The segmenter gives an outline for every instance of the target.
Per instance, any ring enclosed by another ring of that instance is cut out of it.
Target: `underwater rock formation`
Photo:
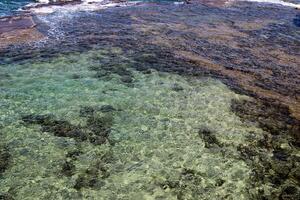
[[[110,127],[112,126],[113,117],[111,113],[109,113],[103,116],[98,116],[93,112],[97,112],[94,108],[88,107],[83,107],[80,111],[80,115],[83,117],[87,117],[86,123],[85,127],[76,126],[71,124],[67,121],[63,120],[58,120],[52,115],[27,115],[22,117],[23,122],[27,124],[36,124],[41,126],[41,131],[46,132],[53,133],[55,136],[72,138],[80,142],[87,140],[96,145],[100,145],[106,143],[108,139],[110,131]],[[99,111],[109,112],[114,111],[113,107],[109,107],[105,106],[106,107],[100,107]]]

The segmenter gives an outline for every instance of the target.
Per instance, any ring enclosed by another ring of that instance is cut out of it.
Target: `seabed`
[[[299,179],[300,175],[299,158],[300,154],[299,68],[300,60],[299,11],[286,7],[255,3],[239,2],[225,6],[197,3],[178,5],[171,3],[146,3],[118,8],[111,8],[97,11],[59,12],[43,15],[27,15],[20,19],[9,18],[13,21],[25,20],[22,28],[17,28],[12,36],[7,26],[0,31],[0,42],[5,40],[0,49],[0,199],[138,199],[300,199]],[[37,37],[27,36],[32,31]]]

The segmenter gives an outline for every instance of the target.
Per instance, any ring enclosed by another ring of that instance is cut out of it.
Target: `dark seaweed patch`
[[[237,149],[240,153],[243,158],[243,159],[248,160],[246,159],[250,160],[252,160],[255,158],[253,157],[257,155],[257,152],[248,146],[244,145],[239,145],[237,148]]]
[[[72,150],[74,151],[69,151],[66,156],[68,158],[73,159],[71,160],[76,160],[78,156],[80,156],[81,153],[82,155],[82,151],[78,150]]]
[[[87,120],[87,128],[94,133],[95,136],[100,136],[106,138],[108,137],[111,130],[112,123],[113,121],[113,116],[111,115],[99,116],[93,115],[95,116],[90,116]]]
[[[5,172],[7,170],[10,165],[11,160],[11,156],[9,152],[9,150],[7,146],[4,146],[0,145],[0,174]]]
[[[0,80],[10,79],[11,77],[9,74],[5,73],[0,73]]]
[[[120,80],[122,83],[129,84],[133,82],[133,76],[132,72],[127,69],[131,66],[131,63],[123,59],[111,52],[111,53],[108,58],[103,59],[102,58],[98,64],[91,67],[89,69],[96,72],[97,73],[93,76],[96,78],[101,79],[110,79],[110,75],[112,74],[116,74],[120,76]],[[94,58],[97,59],[97,58],[98,57]]]
[[[94,106],[85,106],[81,107],[80,112],[80,117],[87,117],[91,118],[93,115],[100,111],[100,112],[104,113],[117,111],[118,110],[113,107],[114,106],[108,105],[104,105],[100,107]]]
[[[218,140],[212,131],[206,127],[203,127],[199,129],[198,133],[201,138],[205,143],[205,147],[208,148],[210,148],[214,146],[222,147],[223,146]]]
[[[251,101],[240,101],[232,100],[231,108],[241,119],[254,122],[258,122],[260,127],[267,132],[273,135],[279,135],[279,137],[286,134],[291,136],[289,143],[297,147],[300,147],[300,122],[291,116],[288,108],[282,105],[275,102],[265,101],[261,100]]]
[[[89,188],[98,189],[105,185],[104,179],[108,178],[110,175],[108,164],[112,161],[113,158],[111,153],[107,153],[103,155],[97,160],[96,160],[94,164],[91,164],[89,168],[85,170],[85,172],[80,174],[76,180],[76,182],[74,186],[74,189],[79,190],[83,188]]]
[[[61,170],[64,175],[66,176],[70,176],[74,175],[75,171],[75,164],[74,166],[73,162],[69,161],[67,161],[63,163],[62,168]]]
[[[58,120],[52,115],[27,115],[22,117],[22,119],[25,123],[30,124],[36,124],[41,125],[41,131],[44,132],[48,132],[52,133],[56,136],[61,137],[67,137],[72,138],[78,141],[83,141],[87,140],[88,136],[85,132],[82,131],[80,127],[72,125],[68,121],[62,120]]]
[[[291,170],[290,176],[297,182],[300,183],[300,167],[299,166]]]
[[[183,168],[180,173],[177,179],[171,178],[167,178],[165,179],[167,180],[158,182],[158,186],[165,190],[170,189],[178,199],[186,199],[186,194],[190,192],[192,193],[194,198],[197,199],[204,191],[201,185],[202,180],[204,175],[201,173],[195,170],[186,168]],[[212,185],[212,187],[216,187],[214,186]]]
[[[23,122],[27,124],[37,124],[41,126],[41,131],[46,132],[53,133],[55,136],[72,138],[79,142],[85,141],[89,141],[93,144],[99,145],[103,144],[107,142],[113,121],[113,115],[109,113],[103,116],[98,116],[95,109],[90,107],[83,107],[80,112],[80,115],[87,118],[87,126],[83,127],[73,125],[65,120],[58,120],[52,115],[27,115],[22,117]],[[108,107],[102,107],[98,110],[103,110],[108,111],[113,109]]]
[[[293,24],[298,27],[300,27],[300,14],[297,14],[293,20]]]
[[[61,173],[66,176],[73,176],[75,174],[76,168],[75,164],[74,163],[83,152],[78,149],[76,149],[71,151],[70,151],[66,154],[66,158],[62,165],[61,169]],[[80,148],[79,146],[78,148]]]
[[[300,199],[300,192],[299,188],[296,187],[292,185],[287,185],[289,186],[285,186],[282,191],[280,195],[280,199],[285,200],[293,200]]]
[[[117,110],[112,106],[110,105],[103,105],[102,107],[101,105],[100,111],[105,113],[108,112],[112,112]]]
[[[88,117],[94,115],[95,111],[96,113],[96,108],[91,106],[83,106],[82,108],[81,106],[80,113],[80,117]]]
[[[287,108],[273,102],[273,103],[261,101],[232,101],[232,110],[245,121],[258,122],[259,126],[265,131],[264,138],[258,141],[249,140],[245,145],[239,146],[237,150],[241,153],[241,158],[251,165],[253,169],[251,180],[251,184],[255,187],[261,185],[268,184],[272,185],[271,194],[266,194],[262,191],[256,196],[253,198],[280,199],[299,199],[299,173],[300,161],[297,156],[292,155],[293,151],[297,151],[299,147],[299,121],[291,117]],[[287,143],[290,145],[290,149],[281,149],[281,143]]]
[[[78,74],[73,74],[71,77],[71,79],[78,79],[82,78],[82,76]]]
[[[173,90],[177,92],[184,90],[184,88],[180,85],[177,83],[176,83],[172,85],[171,88]]]
[[[120,80],[124,83],[132,83],[133,81],[132,77],[127,75],[123,76],[122,76]]]
[[[278,149],[276,150],[274,150],[273,153],[273,158],[281,161],[287,161],[290,155],[286,152],[282,151],[284,150]]]
[[[226,182],[224,179],[222,179],[220,178],[216,180],[215,186],[220,187]]]
[[[0,194],[0,200],[14,200],[13,196],[8,193],[2,193],[4,194]]]

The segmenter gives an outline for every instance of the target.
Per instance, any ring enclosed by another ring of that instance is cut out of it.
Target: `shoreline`
[[[94,11],[110,7],[128,6],[133,5],[139,3],[146,4],[150,2],[137,1],[119,0],[62,0],[60,1],[53,1],[55,2],[47,1],[43,1],[34,3],[30,3],[21,8],[17,9],[21,12],[17,15],[22,15],[27,13],[38,14],[49,14],[58,10],[64,9],[69,12],[83,10],[90,11]],[[177,2],[181,3],[189,4],[198,3],[210,6],[219,6],[221,7],[241,2],[250,2],[257,3],[263,5],[275,5],[295,8],[296,9],[300,9],[300,4],[293,3],[280,0],[222,0],[218,1],[210,0],[185,0]],[[9,15],[7,16],[1,16],[0,19],[8,17],[15,16],[16,15]],[[177,4],[176,0],[174,3]],[[74,7],[71,6],[76,6]]]

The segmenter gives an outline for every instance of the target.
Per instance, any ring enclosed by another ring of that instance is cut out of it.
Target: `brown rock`
[[[35,28],[36,25],[31,16],[16,16],[14,17],[8,17],[0,18],[0,48],[4,48],[10,45],[19,44],[27,42],[31,42],[36,41],[41,39],[45,36]]]

